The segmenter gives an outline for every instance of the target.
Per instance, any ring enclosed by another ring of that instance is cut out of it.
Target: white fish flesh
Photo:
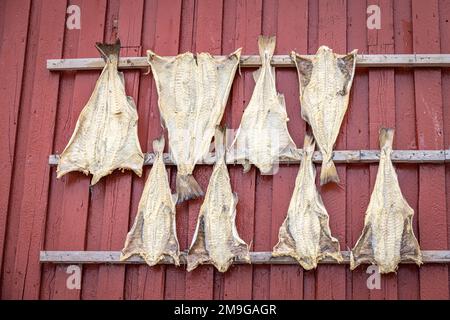
[[[192,175],[195,166],[209,151],[210,145],[216,126],[220,124],[237,67],[239,63],[241,48],[224,58],[213,57],[208,52],[195,55],[189,52],[173,57],[161,57],[148,50],[148,61],[150,65],[155,79],[159,97],[158,101],[163,127],[167,127],[171,155],[177,167],[177,174],[176,185],[179,202],[202,196],[203,192]]]
[[[333,152],[333,147],[339,134],[340,128],[348,106],[350,91],[354,76],[357,49],[346,55],[340,55],[334,54],[332,50],[325,46],[321,46],[313,58],[302,56],[292,52],[291,56],[295,63],[298,71],[299,81],[301,108],[301,113],[304,120],[308,122],[312,129],[314,137],[322,154],[323,158],[320,180],[321,185],[331,182],[339,183],[339,179],[336,168],[332,160]]]
[[[340,246],[338,240],[331,235],[329,224],[329,216],[315,185],[316,171],[312,159],[314,153],[315,145],[312,136],[307,134],[305,137],[302,160],[296,180],[295,186],[288,210],[286,218],[279,231],[279,240],[273,250],[272,256],[290,256],[297,260],[302,267],[307,270],[316,268],[319,261],[328,256],[340,262],[343,260],[340,251]]]
[[[105,60],[106,64],[97,82],[90,98],[80,115],[71,138],[61,155],[57,169],[57,177],[59,178],[71,171],[80,171],[84,173],[93,175],[91,185],[96,184],[102,177],[110,174],[116,169],[127,169],[132,170],[141,177],[144,158],[138,139],[137,126],[138,116],[136,107],[131,97],[126,96],[123,75],[117,68],[120,48],[120,41],[115,44],[105,44],[97,43],[96,46]]]
[[[351,270],[355,269],[359,264],[364,263],[376,264],[379,268],[379,273],[388,273],[396,271],[401,261],[412,261],[419,265],[422,263],[421,251],[413,230],[412,223],[414,212],[404,198],[400,189],[396,172],[391,160],[394,129],[380,129],[380,146],[381,150],[379,166],[375,184],[366,213],[363,232],[352,251],[351,252]]]

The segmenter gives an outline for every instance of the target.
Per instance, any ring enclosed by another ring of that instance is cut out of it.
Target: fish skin
[[[305,137],[302,160],[296,180],[287,215],[279,231],[279,240],[273,249],[272,256],[290,256],[297,260],[304,269],[309,270],[316,268],[319,261],[328,256],[339,262],[343,260],[340,250],[340,246],[338,240],[331,235],[329,224],[329,216],[315,185],[316,171],[312,159],[315,147],[315,144],[312,136],[308,134]]]
[[[239,63],[241,48],[226,57],[222,58],[213,57],[208,53],[202,53],[195,55],[189,52],[173,57],[160,57],[150,50],[146,52],[155,80],[158,93],[158,103],[163,127],[167,128],[171,155],[177,166],[177,174],[176,185],[179,202],[203,196],[203,191],[192,175],[195,166],[209,151],[210,144],[216,127],[221,121],[237,67]]]
[[[239,237],[235,223],[236,215],[237,195],[232,192],[229,175],[225,161],[225,148],[223,139],[223,132],[217,130],[215,138],[216,154],[217,161],[214,167],[207,190],[204,201],[201,207],[192,243],[188,251],[187,262],[187,270],[192,272],[199,264],[211,263],[221,272],[226,272],[235,258],[239,258],[250,263],[249,248],[247,244]]]
[[[176,200],[171,193],[167,172],[163,161],[164,139],[164,135],[160,139],[153,142],[153,147],[156,154],[156,158],[147,180],[140,200],[137,214],[133,225],[127,236],[125,244],[121,254],[120,260],[123,261],[134,255],[138,255],[142,257],[149,266],[157,265],[163,258],[171,257],[175,265],[179,266],[179,244],[176,232]]]
[[[377,264],[380,273],[396,272],[398,265],[401,261],[413,261],[419,265],[423,262],[419,244],[414,234],[412,223],[414,211],[407,203],[401,192],[396,173],[391,158],[394,130],[382,128],[380,132],[380,161],[375,184],[366,213],[363,231],[355,246],[351,251],[350,259],[351,269],[355,269],[359,264],[366,263]]]
[[[72,171],[80,171],[86,174],[92,173],[91,185],[95,185],[100,179],[118,169],[124,169],[133,170],[138,176],[142,176],[142,169],[144,158],[138,138],[137,124],[138,118],[136,107],[132,98],[126,96],[123,73],[117,71],[120,47],[120,40],[113,44],[105,44],[97,43],[97,48],[105,60],[106,64],[96,84],[92,95],[80,114],[74,131],[67,145],[61,154],[57,169],[57,178],[61,178],[65,174]]]
[[[282,94],[277,93],[275,79],[275,69],[271,66],[270,62],[275,50],[276,37],[260,36],[258,39],[259,51],[261,57],[262,65],[253,75],[256,83],[252,96],[246,108],[242,117],[240,126],[232,143],[229,149],[228,156],[231,161],[235,161],[244,165],[244,172],[248,172],[251,163],[260,169],[261,174],[274,174],[275,165],[280,157],[292,159],[298,159],[299,157],[296,146],[288,131],[287,124],[289,120],[286,110],[285,100]]]
[[[354,50],[350,53],[346,55],[340,55],[336,54],[329,48],[325,46],[321,46],[313,58],[296,54],[295,52],[291,52],[291,58],[295,62],[298,73],[301,108],[301,114],[303,119],[311,126],[315,139],[322,154],[323,158],[320,180],[321,185],[331,182],[339,183],[339,178],[334,164],[332,160],[333,152],[333,147],[335,143],[348,106],[350,91],[354,76],[357,50]]]

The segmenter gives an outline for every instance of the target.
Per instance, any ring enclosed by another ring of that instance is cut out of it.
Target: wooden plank
[[[129,171],[125,173],[116,172],[112,174],[110,178],[105,181],[105,192],[104,209],[101,222],[102,228],[100,244],[100,248],[110,250],[117,250],[123,247],[125,237],[128,231],[129,219],[129,213],[131,194],[132,172]],[[124,47],[121,51],[122,55],[128,55],[137,56],[141,54],[141,37],[143,13],[144,4],[143,0],[133,0],[120,3],[118,17],[118,37]],[[120,300],[124,299],[125,268],[116,266],[100,266],[98,271],[97,288],[97,299]],[[126,94],[132,97],[136,104],[138,103],[139,75],[139,71],[129,73],[125,74],[125,88]]]
[[[2,32],[0,32],[0,37],[2,45],[0,45],[0,68],[2,71],[0,75],[0,110],[6,113],[0,119],[0,145],[3,146],[3,151],[0,155],[0,167],[2,174],[2,178],[0,181],[0,270],[2,270],[7,224],[7,219],[12,178],[15,155],[16,136],[18,124],[19,110],[22,92],[22,83],[25,65],[25,57],[27,42],[27,35],[30,13],[31,2],[29,0],[20,2],[12,0],[2,2]]]
[[[445,162],[450,162],[450,150],[394,150],[391,156],[393,162],[398,163],[432,163],[441,164]],[[335,150],[333,153],[333,161],[336,163],[368,163],[379,162],[380,156],[380,150]],[[288,165],[300,164],[302,156],[301,155],[301,149],[298,149],[298,160],[286,159],[280,159],[278,164],[290,164]],[[202,165],[213,165],[215,162],[215,155],[212,153],[197,164]],[[146,153],[145,158],[144,165],[152,165],[154,161],[155,157],[154,153]],[[56,166],[59,161],[59,155],[54,154],[49,156],[48,165]],[[318,163],[322,163],[322,157],[320,151],[315,151],[313,158],[313,162]],[[166,153],[164,155],[164,163],[167,165],[174,165],[173,159],[171,158],[170,154]],[[233,164],[237,165],[239,163],[227,160],[227,164],[233,165]]]
[[[222,46],[222,39],[223,1],[206,0],[195,3],[195,32],[193,36],[196,51],[205,51],[220,55]],[[200,266],[186,276],[185,299],[197,299],[208,300],[213,298],[214,294],[214,268],[211,266]],[[188,228],[189,241],[192,241],[197,221],[198,216],[203,199],[201,198],[189,201]],[[193,174],[204,191],[206,191],[210,176],[212,172],[212,168],[196,167]]]
[[[418,213],[420,243],[423,249],[435,248],[442,249],[448,248],[445,177],[445,167],[422,164],[419,170],[419,208]],[[441,78],[441,70],[414,70],[415,97],[418,144],[418,148],[440,149],[444,148],[443,133],[443,112]],[[424,1],[412,0],[413,30],[413,47],[415,52],[427,53],[440,51],[439,26],[439,5],[438,0]],[[449,299],[448,270],[447,266],[425,266],[420,272],[420,299]]]
[[[319,20],[318,43],[333,48],[334,52],[341,53],[352,50],[354,48],[347,48],[347,5],[346,0],[323,0],[319,6]],[[345,242],[346,236],[346,197],[347,193],[346,172],[346,165],[336,165],[341,184],[330,183],[326,185],[322,186],[320,190],[324,204],[328,211],[330,218],[330,227],[332,235],[338,239],[342,248]],[[320,266],[316,272],[316,299],[346,299],[346,270],[338,266]],[[340,132],[335,145],[336,149],[345,149],[347,137],[346,131],[347,115],[341,125]],[[318,170],[318,178],[321,172]]]
[[[417,149],[416,132],[415,128],[416,120],[414,96],[414,75],[411,69],[396,70],[395,74],[396,114],[402,116],[396,116],[395,137],[397,148],[410,148]],[[411,1],[394,0],[394,19],[395,53],[413,53],[412,36],[412,26]],[[413,220],[413,226],[416,237],[418,234],[418,196],[419,189],[418,172],[418,166],[407,164],[401,164],[396,167],[401,190],[407,202],[413,209],[415,213]],[[415,300],[419,299],[419,269],[412,265],[404,265],[399,268],[397,280],[398,284],[398,299],[404,299]]]
[[[138,256],[134,256],[125,261],[120,261],[120,251],[40,251],[40,263],[68,264],[145,264],[144,260]],[[250,252],[251,264],[298,264],[295,259],[288,257],[273,257],[270,251],[268,252]],[[446,264],[450,263],[450,250],[422,250],[423,264]],[[342,265],[350,263],[349,259],[350,251],[341,251],[343,258]],[[324,258],[319,264],[340,264],[330,258]],[[186,250],[180,254],[180,264],[186,264]],[[159,264],[173,264],[172,258],[165,258]],[[233,264],[249,264],[244,261],[237,259]],[[410,264],[415,262],[406,261],[401,263]]]
[[[47,154],[51,151],[53,139],[54,123],[58,94],[59,76],[51,73],[40,67],[51,55],[61,55],[63,40],[61,34],[64,29],[66,12],[66,1],[44,1],[38,4],[41,16],[38,23],[33,27],[39,30],[38,37],[39,41],[35,54],[36,60],[31,99],[32,103],[28,125],[28,136],[24,138],[26,142],[26,148],[25,153],[26,165],[23,172],[23,195],[18,204],[18,210],[14,213],[20,213],[16,235],[17,239],[13,271],[8,276],[11,280],[11,286],[6,289],[10,298],[21,299],[38,299],[40,290],[40,279],[41,273],[38,256],[43,244],[47,207],[47,201],[50,172],[43,166],[47,161]]]
[[[63,190],[60,200],[62,204],[60,211],[56,212],[55,239],[58,248],[65,250],[80,250],[85,249],[85,244],[89,204],[89,178],[79,173],[71,173],[52,184]],[[98,53],[93,43],[103,40],[104,23],[107,1],[103,0],[97,0],[82,3],[80,8],[83,13],[84,25],[78,32],[78,41],[74,44],[74,39],[69,37],[67,45],[77,46],[76,54],[80,56],[90,56]],[[73,85],[73,90],[70,94],[70,102],[67,106],[59,104],[59,111],[68,117],[64,119],[58,118],[64,125],[63,137],[58,137],[58,141],[64,137],[64,148],[71,137],[81,111],[90,97],[98,77],[98,72],[76,73]],[[66,282],[68,276],[65,268],[56,267],[53,292],[51,298],[61,300],[80,299],[81,290],[67,288]]]
[[[369,175],[369,165],[361,165],[355,166],[347,166],[347,203],[346,222],[347,226],[346,239],[346,243],[341,243],[341,247],[348,248],[353,248],[361,233],[364,223],[364,214],[367,208],[369,201],[370,194]],[[369,110],[368,103],[369,95],[368,70],[361,70],[355,74],[350,102],[347,113],[348,115],[347,137],[352,137],[347,140],[347,148],[362,148],[369,149]],[[347,29],[347,49],[358,48],[360,53],[367,53],[367,37],[366,16],[367,5],[366,1],[356,0],[349,0],[347,3],[348,8]],[[347,269],[347,299],[358,299],[360,300],[369,298],[369,290],[366,283],[368,277],[365,268],[358,268],[352,272]]]
[[[360,68],[410,68],[427,67],[446,68],[450,67],[450,54],[407,54],[403,55],[399,54],[372,54],[370,55],[358,55],[357,58],[356,66]],[[104,66],[104,61],[100,58],[79,58],[75,59],[51,59],[47,60],[47,69],[53,71],[90,70],[101,70]],[[148,69],[149,66],[146,57],[121,57],[119,64],[119,68],[124,69]],[[256,55],[242,55],[240,62],[241,68],[255,68],[261,65],[260,57]],[[295,67],[289,55],[274,55],[272,59],[272,65],[275,67]],[[293,50],[296,44],[292,44]]]
[[[308,44],[307,30],[308,20],[308,1],[282,0],[278,2],[277,23],[277,41],[276,52],[283,52],[291,49],[291,45],[295,43],[295,49],[301,52],[307,50]],[[272,218],[266,222],[271,225],[270,240],[270,251],[278,241],[278,232],[286,216],[293,191],[299,167],[295,166],[280,166],[277,173],[273,177],[272,212]],[[301,146],[304,140],[305,122],[299,116],[300,107],[298,83],[298,75],[294,68],[283,72],[277,71],[276,77],[277,90],[284,95],[289,119],[288,128],[290,134],[297,146]],[[270,266],[270,299],[303,299],[303,270],[294,266]]]
[[[395,128],[396,117],[395,108],[395,87],[394,70],[390,69],[371,69],[369,72],[369,137],[371,148],[379,148],[379,132],[380,128]],[[393,2],[390,0],[378,0],[374,3],[380,7],[381,15],[381,19],[384,24],[381,29],[368,29],[368,43],[369,53],[380,53],[392,54],[394,51],[393,9]],[[370,299],[374,299],[378,300],[383,299],[397,299],[397,278],[391,275],[386,275],[381,278],[381,288],[378,290],[370,290]],[[370,189],[373,193],[376,176],[377,178],[378,166],[374,164],[370,166]],[[394,149],[396,145],[396,135],[394,135]]]

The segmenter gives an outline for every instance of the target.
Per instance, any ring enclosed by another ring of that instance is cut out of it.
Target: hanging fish
[[[176,188],[179,202],[190,199],[199,197],[203,195],[203,191],[192,175],[195,166],[208,152],[215,128],[221,121],[236,70],[239,63],[241,48],[224,58],[213,57],[208,53],[201,53],[195,56],[189,52],[173,57],[161,57],[148,50],[148,61],[151,66],[159,96],[158,104],[162,120],[162,126],[168,129],[169,142],[171,155],[177,167]]]
[[[175,209],[176,199],[171,193],[167,172],[163,160],[164,138],[163,135],[160,139],[153,142],[153,147],[156,157],[143,191],[139,204],[137,215],[130,231],[127,236],[124,248],[121,254],[120,260],[125,260],[134,255],[138,255],[142,257],[148,265],[152,266],[156,264],[166,257],[171,257],[176,265],[179,265],[179,245],[176,233],[176,214]]]
[[[205,263],[211,263],[221,272],[225,272],[236,258],[250,262],[249,251],[249,247],[239,236],[236,228],[235,221],[236,215],[237,195],[232,192],[229,175],[225,161],[225,153],[224,134],[218,128],[215,138],[216,162],[209,183],[204,201],[201,207],[193,240],[188,252],[187,261],[187,270],[192,271],[199,265]]]
[[[315,138],[323,157],[320,179],[320,184],[323,185],[329,182],[339,183],[339,179],[336,168],[332,160],[333,152],[333,148],[340,130],[341,125],[348,106],[349,98],[354,75],[357,49],[346,55],[340,55],[334,54],[332,50],[325,46],[321,46],[313,58],[299,55],[294,52],[291,53],[291,57],[294,61],[296,65],[298,73],[300,85],[301,114],[303,118],[311,127]]]
[[[422,263],[421,251],[413,230],[412,223],[414,212],[412,208],[407,203],[401,192],[396,172],[391,161],[394,129],[380,129],[380,146],[381,150],[379,166],[374,188],[366,213],[364,227],[362,234],[351,252],[351,270],[355,269],[360,263],[370,263],[378,265],[380,273],[388,273],[396,271],[401,261],[412,261],[419,265]]]
[[[105,66],[97,82],[90,98],[80,115],[71,138],[61,155],[57,169],[57,179],[72,171],[80,171],[84,173],[93,175],[91,185],[95,184],[103,177],[110,174],[116,169],[127,169],[132,170],[141,177],[144,158],[138,139],[137,128],[138,115],[136,107],[131,97],[126,96],[123,73],[119,72],[117,68],[119,59],[120,43],[118,39],[115,44],[107,44],[97,43],[96,47],[106,62]]]
[[[243,114],[240,126],[230,148],[229,157],[230,161],[235,161],[244,165],[244,173],[250,169],[250,164],[257,166],[262,174],[273,174],[274,164],[276,164],[280,157],[294,159],[298,159],[298,154],[296,150],[296,146],[288,132],[287,123],[289,121],[286,110],[285,100],[282,94],[277,93],[275,81],[275,70],[270,63],[275,49],[276,37],[259,36],[258,41],[259,49],[262,65],[253,75],[256,83],[251,99]]]
[[[340,246],[338,240],[331,235],[329,224],[329,216],[315,185],[316,171],[312,159],[314,153],[315,145],[312,135],[307,134],[304,141],[303,154],[302,160],[296,180],[295,186],[288,210],[287,216],[279,231],[279,240],[273,250],[272,256],[290,256],[297,260],[304,269],[309,270],[317,267],[317,263],[327,256],[341,262],[342,258],[340,251]]]

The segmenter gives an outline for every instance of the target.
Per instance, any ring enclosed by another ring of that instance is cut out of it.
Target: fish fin
[[[216,126],[215,135],[215,146],[216,162],[220,160],[225,160],[225,151],[226,147],[225,140],[225,129],[224,127]]]
[[[418,265],[422,264],[422,256],[420,248],[417,239],[414,234],[411,221],[412,217],[409,217],[404,219],[404,226],[400,251],[401,260],[403,261],[408,260],[413,261]]]
[[[288,229],[289,217],[286,217],[279,230],[278,243],[273,247],[272,256],[291,256],[296,257],[296,244],[294,239],[290,233]]]
[[[205,235],[204,216],[200,213],[198,220],[192,243],[188,251],[187,260],[187,271],[189,272],[195,269],[199,265],[206,262],[210,261],[209,253],[206,248],[205,239]]]
[[[243,165],[243,173],[246,173],[250,171],[251,167],[251,165],[249,161],[247,160],[245,160],[242,165]]]
[[[138,211],[135,220],[131,229],[128,233],[126,239],[124,247],[121,252],[120,260],[123,261],[136,254],[139,254],[144,251],[144,248],[142,240],[142,234],[144,223],[144,219],[142,211]]]
[[[176,203],[180,203],[187,200],[194,199],[198,198],[204,195],[202,190],[198,183],[194,178],[192,174],[185,175],[181,175],[177,173],[176,180],[176,187],[178,198]]]
[[[323,160],[322,165],[320,177],[320,185],[324,185],[330,182],[339,183],[340,181],[334,162],[331,159],[327,160]]]
[[[252,73],[253,79],[255,82],[255,84],[258,80],[260,76],[261,72],[261,68],[258,68],[257,70]]]
[[[164,151],[165,141],[164,135],[161,135],[161,137],[153,141],[153,151],[156,153],[162,153]]]
[[[364,228],[362,233],[355,246],[351,251],[350,260],[350,269],[353,270],[359,265],[366,262],[375,263],[373,246],[372,241],[372,229],[371,225],[366,225]]]
[[[119,60],[120,46],[120,39],[117,39],[115,43],[114,44],[102,43],[98,42],[96,43],[96,47],[97,49],[105,60],[105,61],[109,60],[113,60],[110,58],[115,58],[115,60]]]
[[[313,69],[313,64],[311,60],[298,54],[293,51],[291,53],[291,58],[294,62],[295,63],[300,81],[301,87],[305,87],[309,84]]]
[[[379,135],[380,149],[382,149],[385,147],[392,148],[393,145],[394,129],[390,128],[381,128],[379,132]]]
[[[344,96],[349,92],[347,92],[348,88],[348,85],[353,79],[354,74],[355,70],[356,60],[356,56],[357,50],[353,50],[352,52],[344,56],[337,59],[337,64],[340,70],[344,76],[346,81],[345,82],[342,90],[339,91],[338,94]]]
[[[276,42],[276,36],[265,36],[261,35],[258,37],[258,41],[259,53],[261,58],[262,64],[265,64],[267,60],[270,64],[270,60],[274,54]]]
[[[303,148],[306,153],[309,153],[314,152],[315,148],[315,143],[313,135],[311,133],[307,132],[305,135],[304,141],[304,145]]]

